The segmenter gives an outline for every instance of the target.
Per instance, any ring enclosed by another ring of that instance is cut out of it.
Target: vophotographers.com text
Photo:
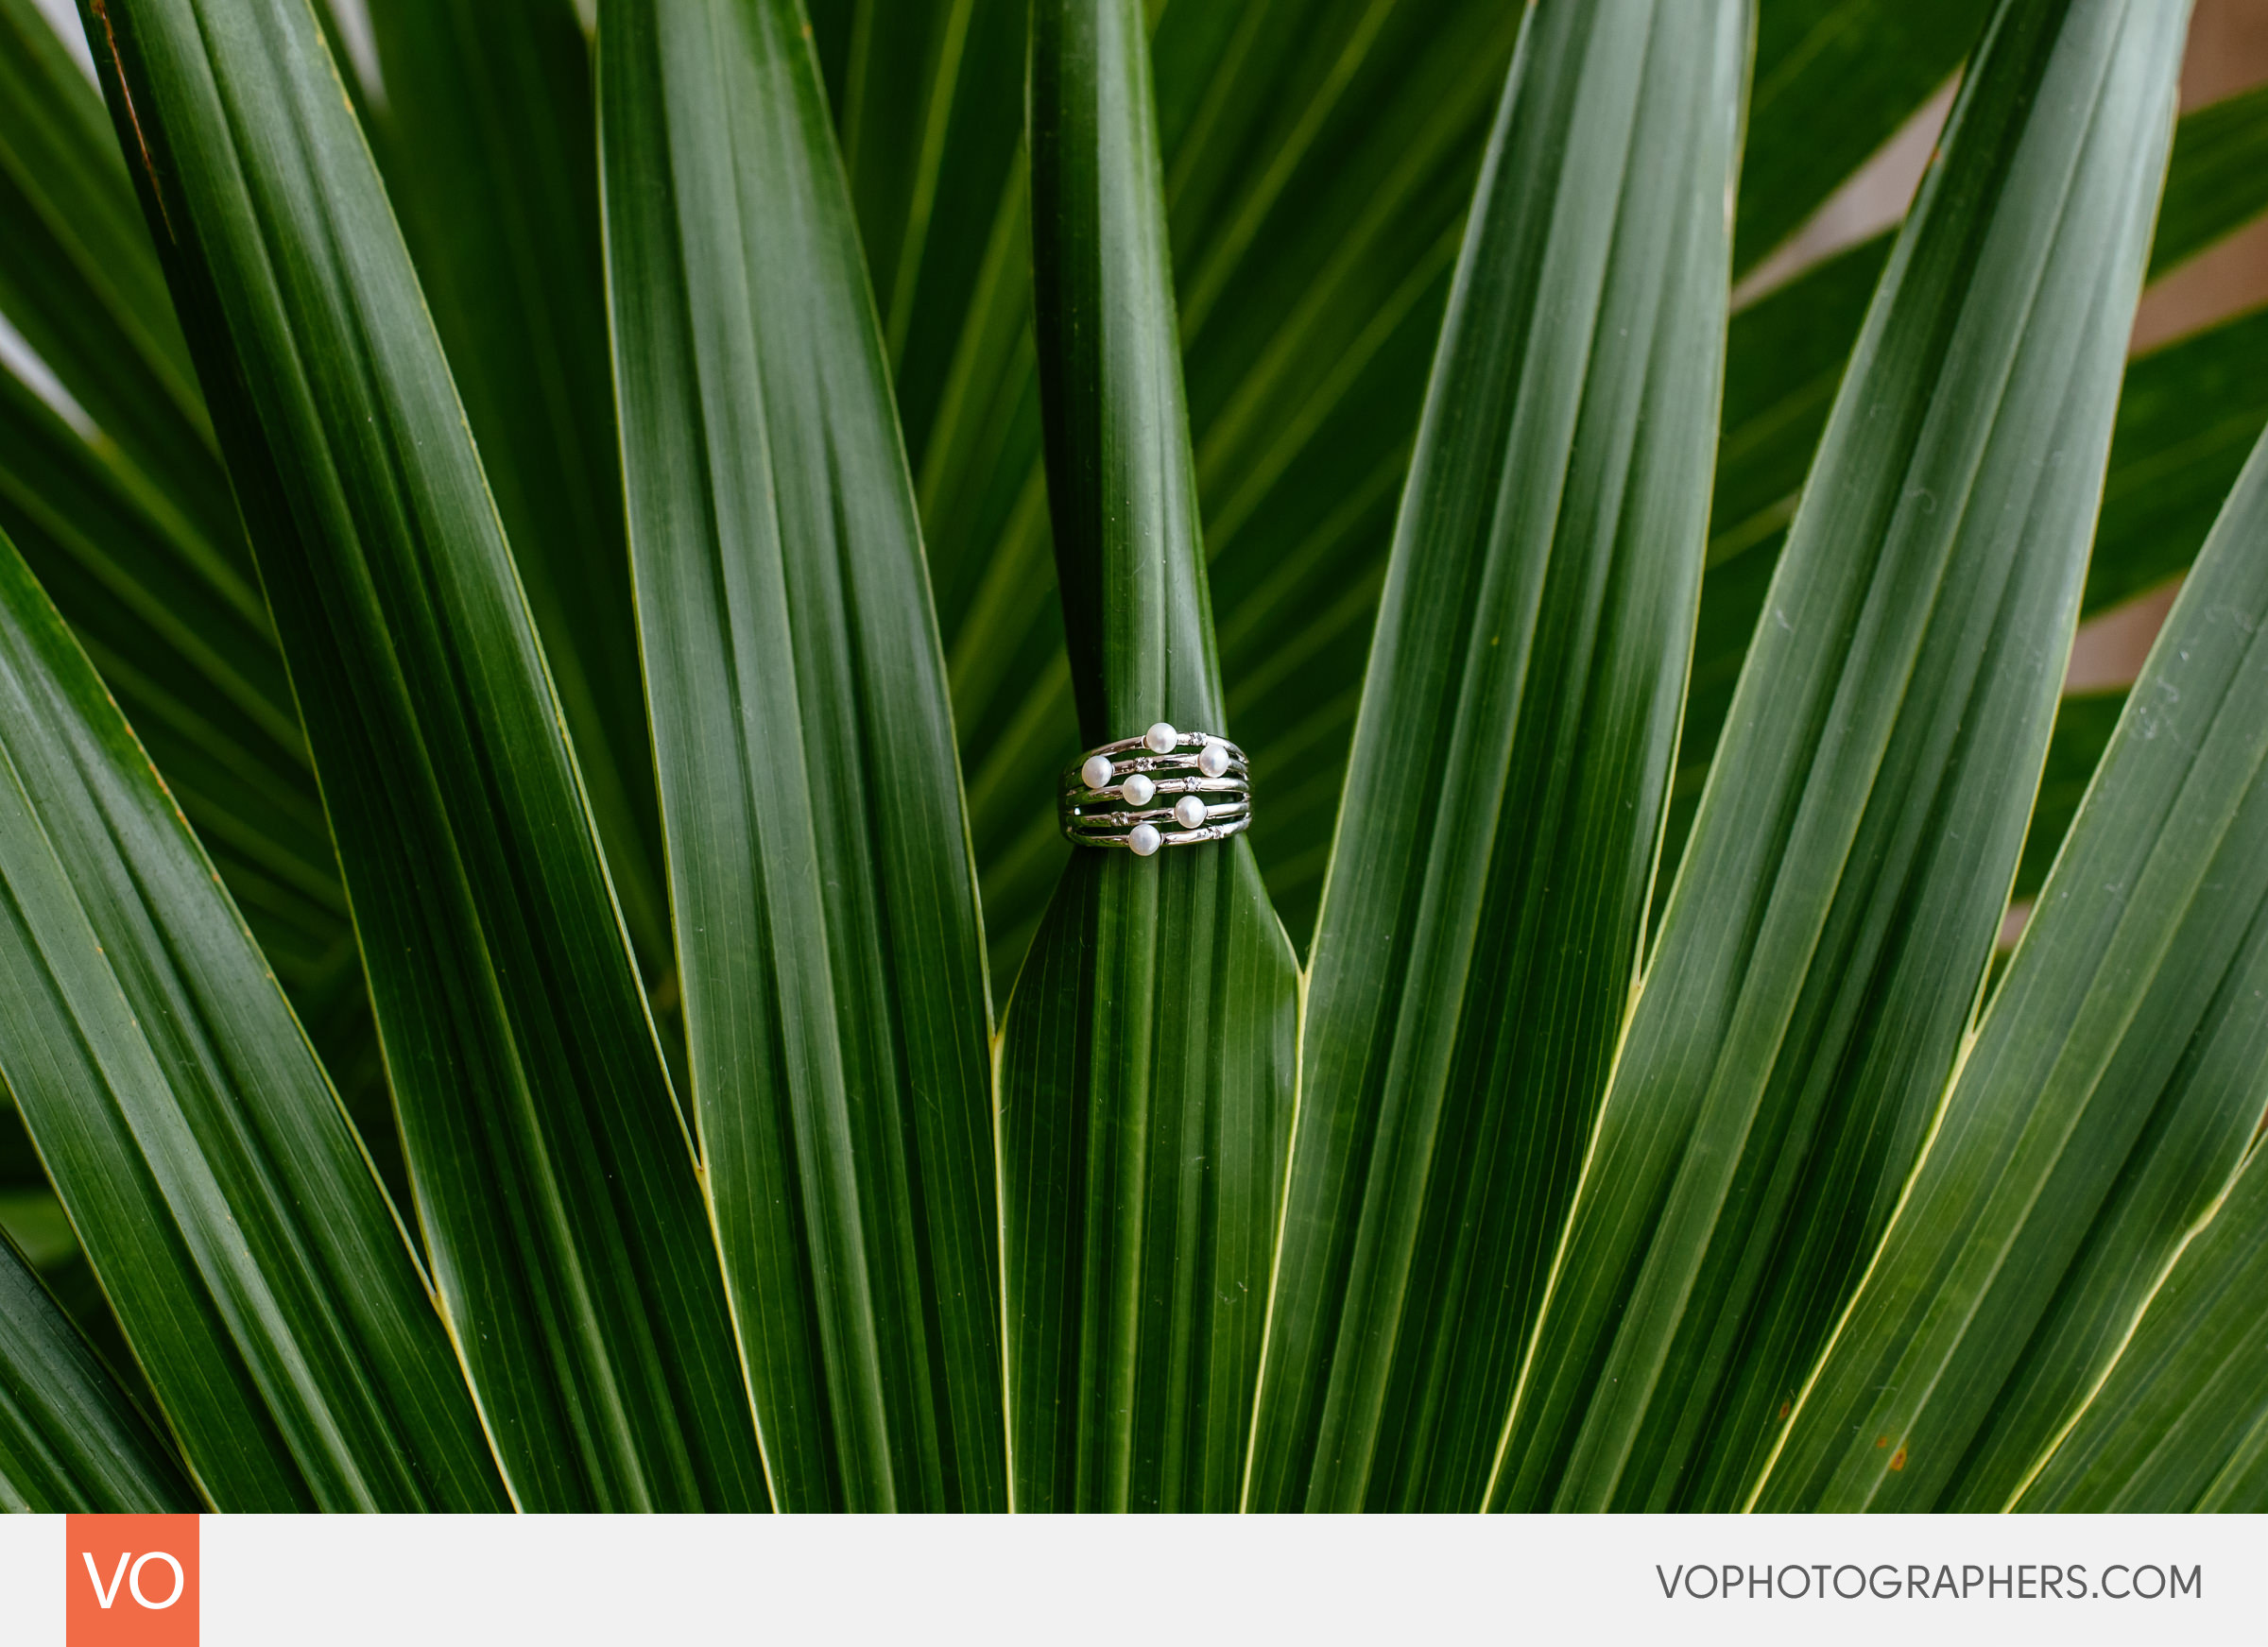
[[[1930,1565],[1926,1564],[1754,1564],[1729,1563],[1654,1567],[1665,1599],[1717,1600],[2067,1600],[2100,1601],[2203,1599],[2202,1564],[2111,1563],[2091,1569],[2084,1564]]]

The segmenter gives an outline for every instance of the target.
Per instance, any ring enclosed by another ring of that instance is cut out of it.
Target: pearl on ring
[[[1220,778],[1228,772],[1231,760],[1227,745],[1215,740],[1208,740],[1197,758],[1198,770],[1209,778]]]
[[[1126,778],[1120,791],[1128,804],[1138,807],[1146,806],[1156,794],[1156,783],[1145,775],[1138,773]]]
[[[1172,752],[1177,744],[1179,735],[1176,729],[1169,723],[1162,721],[1151,725],[1143,735],[1143,743],[1152,752],[1161,755]]]
[[[1136,826],[1127,837],[1127,845],[1136,855],[1145,857],[1156,853],[1161,845],[1162,837],[1159,830],[1146,822]]]
[[[1097,754],[1088,758],[1081,766],[1079,777],[1089,789],[1103,790],[1111,783],[1115,770],[1113,762],[1108,756]]]
[[[1176,819],[1184,829],[1194,830],[1204,825],[1208,817],[1208,805],[1199,796],[1192,794],[1183,796],[1175,805],[1174,812]]]

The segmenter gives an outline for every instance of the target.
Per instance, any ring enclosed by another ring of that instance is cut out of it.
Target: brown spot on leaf
[[[1778,1417],[1783,1421],[1789,1417],[1792,1410],[1792,1403],[1783,1401],[1778,1411]]]
[[[1886,1435],[1878,1437],[1876,1445],[1878,1450],[1886,1448],[1888,1445],[1888,1437]]]
[[[1907,1457],[1907,1450],[1901,1446],[1894,1454],[1889,1463],[1889,1468],[1893,1471],[1901,1471]]]

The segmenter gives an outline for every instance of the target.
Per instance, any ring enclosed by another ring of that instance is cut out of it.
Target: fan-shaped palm
[[[68,1219],[44,1280],[0,1256],[0,1484],[29,1508],[2258,1507],[2268,1420],[2251,1278],[2268,1238],[2255,1141],[2268,1086],[2268,456],[2236,470],[2267,411],[2257,317],[2124,366],[2145,266],[2184,257],[2268,206],[2268,103],[2256,94],[2174,121],[2184,9],[2138,0],[2003,0],[1973,41],[1957,5],[1658,0],[1259,0],[1238,7],[1040,0],[1025,1],[600,0],[589,43],[565,0],[369,0],[376,60],[361,72],[309,0],[83,0],[109,116],[28,0],[0,0],[0,303],[55,383],[0,386],[0,1068],[22,1119],[17,1205]],[[1161,719],[1251,747],[1254,832],[1147,858],[1062,847],[1052,795],[1064,761]],[[1727,316],[1728,289],[1967,55],[1957,103],[1907,222]],[[2189,564],[2189,582],[2124,708],[2058,695],[2074,621]],[[2011,884],[2037,911],[1995,973]]]

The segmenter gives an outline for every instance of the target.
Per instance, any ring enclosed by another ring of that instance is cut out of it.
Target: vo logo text
[[[69,1515],[65,1521],[66,1647],[198,1647],[199,1639],[198,1547],[199,1518],[192,1515]]]

